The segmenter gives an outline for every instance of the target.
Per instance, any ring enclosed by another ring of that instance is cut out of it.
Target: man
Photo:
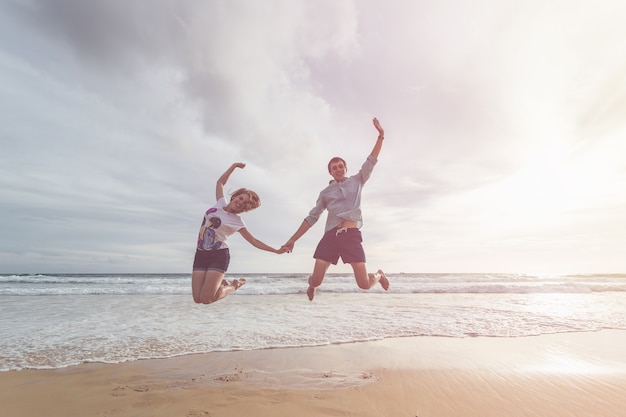
[[[317,221],[324,210],[328,210],[325,232],[314,253],[315,263],[313,272],[308,281],[307,297],[312,301],[314,297],[316,288],[321,285],[330,264],[336,265],[340,256],[344,263],[351,264],[357,284],[361,289],[370,289],[379,282],[385,291],[389,289],[389,281],[381,269],[375,273],[368,273],[367,271],[360,229],[362,225],[362,218],[360,206],[362,189],[365,183],[369,178],[377,161],[384,139],[384,131],[378,120],[374,118],[373,123],[378,132],[378,137],[373,149],[358,173],[350,177],[346,177],[347,165],[345,161],[338,157],[332,158],[328,165],[328,170],[333,179],[325,189],[321,191],[316,204],[294,234],[281,248],[292,251],[296,241],[308,231]]]

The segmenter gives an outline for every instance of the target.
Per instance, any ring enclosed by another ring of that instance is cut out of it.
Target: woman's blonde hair
[[[250,211],[257,208],[261,205],[261,200],[257,193],[251,190],[244,188],[240,188],[234,192],[231,196],[231,200],[242,194],[247,194],[249,198],[245,211]]]

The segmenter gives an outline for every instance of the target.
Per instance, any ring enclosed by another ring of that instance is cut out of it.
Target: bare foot
[[[238,289],[242,286],[247,282],[245,278],[238,278],[240,279],[235,279],[233,280],[231,285],[232,285],[236,288],[234,289]]]
[[[309,286],[307,290],[307,295],[310,301],[312,301],[315,295],[315,287]]]
[[[379,281],[384,290],[387,291],[390,285],[390,283],[388,279],[382,270],[379,269],[377,272],[379,274],[380,278],[380,280]]]

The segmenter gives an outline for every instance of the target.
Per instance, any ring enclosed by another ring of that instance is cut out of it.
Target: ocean
[[[369,291],[359,290],[351,274],[328,274],[312,303],[305,295],[308,274],[258,274],[227,275],[227,279],[246,277],[247,284],[230,296],[212,305],[199,305],[192,302],[190,274],[60,274],[0,275],[0,371],[59,368],[87,362],[115,363],[150,358],[161,358],[208,352],[326,345],[412,336],[475,337],[516,337],[565,332],[586,332],[607,329],[626,329],[626,274],[595,274],[547,276],[520,274],[437,274],[411,273],[387,274],[392,284],[387,293],[379,286]]]

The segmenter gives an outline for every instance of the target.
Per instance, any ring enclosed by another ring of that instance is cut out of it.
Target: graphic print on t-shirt
[[[221,224],[221,219],[216,216],[210,217],[207,223],[207,217],[205,216],[200,230],[199,237],[198,247],[204,250],[212,250],[219,249],[223,243],[217,240],[215,230],[219,228]],[[205,213],[208,215],[217,211],[217,208],[211,208]]]

